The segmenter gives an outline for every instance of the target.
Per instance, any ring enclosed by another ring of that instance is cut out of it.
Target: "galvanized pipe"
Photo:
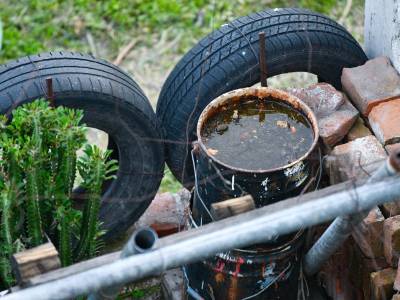
[[[307,275],[313,275],[317,273],[325,262],[336,252],[349,236],[355,227],[361,223],[368,215],[369,211],[368,210],[357,214],[341,216],[337,217],[326,230],[305,256],[303,260],[303,264],[304,270]],[[367,184],[396,174],[400,169],[400,152],[398,153],[394,153],[387,159],[385,163],[380,166],[376,172],[367,180]]]
[[[158,274],[168,269],[195,262],[225,251],[267,241],[277,235],[283,235],[331,220],[340,215],[347,215],[368,210],[377,205],[400,199],[400,178],[397,176],[383,181],[370,184],[318,198],[314,195],[321,195],[324,191],[322,190],[286,200],[236,216],[211,223],[189,231],[179,233],[159,240],[154,251],[136,255],[99,267],[40,285],[28,288],[6,296],[3,300],[48,299],[69,299],[82,295],[86,295],[94,291],[118,285],[126,284],[145,277]]]
[[[138,229],[133,233],[121,252],[120,259],[124,259],[128,257],[136,254],[143,253],[153,250],[158,237],[157,233],[153,229],[149,227],[144,227]],[[88,300],[102,300],[113,299],[117,296],[119,292],[122,287],[121,285],[117,285],[106,289],[103,289],[95,293],[89,294]]]

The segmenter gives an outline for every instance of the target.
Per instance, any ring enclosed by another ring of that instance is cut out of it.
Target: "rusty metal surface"
[[[303,242],[303,230],[294,235],[287,243],[277,247],[261,248],[258,250],[241,250],[237,249],[223,253],[217,255],[211,259],[191,265],[186,268],[189,281],[190,288],[198,292],[200,296],[207,300],[219,299],[220,300],[240,300],[248,297],[254,300],[258,300],[267,299],[271,300],[286,299],[294,299],[297,295],[297,287],[300,268],[299,264]]]
[[[308,106],[297,98],[285,92],[276,89],[263,87],[251,87],[237,90],[224,94],[213,101],[207,106],[199,118],[197,130],[198,141],[193,145],[193,161],[196,181],[192,206],[192,220],[194,228],[214,221],[209,212],[211,204],[225,200],[249,194],[253,197],[256,207],[261,207],[299,194],[309,187],[313,176],[316,172],[314,161],[320,162],[320,157],[315,155],[317,147],[319,134],[316,117]],[[203,127],[207,119],[219,113],[222,107],[232,103],[256,99],[263,100],[272,98],[273,101],[284,103],[305,116],[311,125],[314,137],[312,145],[304,155],[292,163],[277,168],[266,170],[250,170],[232,167],[209,154],[203,140]],[[305,232],[301,231],[296,234],[276,236],[267,243],[252,246],[245,249],[236,249],[225,253],[221,253],[208,260],[187,266],[188,288],[197,292],[204,299],[234,300],[244,299],[252,295],[251,299],[294,299],[297,295],[297,289],[300,266],[300,252]]]
[[[227,168],[243,172],[260,173],[272,172],[286,169],[295,166],[298,162],[302,161],[310,155],[314,151],[317,146],[319,137],[319,131],[316,117],[312,110],[302,101],[298,98],[284,91],[268,87],[248,87],[250,88],[237,89],[224,94],[218,97],[208,104],[201,114],[197,124],[197,129],[198,145],[203,151],[207,153],[207,149],[202,139],[202,135],[203,127],[207,119],[220,111],[220,108],[228,103],[244,101],[256,98],[260,99],[260,100],[272,97],[276,102],[281,102],[304,114],[311,124],[314,136],[313,142],[310,148],[303,156],[289,164],[277,168],[266,170],[250,170],[239,168],[234,168],[217,159],[215,156],[210,156],[210,159]]]

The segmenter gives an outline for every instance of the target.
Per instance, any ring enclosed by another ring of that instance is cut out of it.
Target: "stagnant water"
[[[310,148],[313,142],[314,136],[310,123],[304,115],[288,105],[269,99],[261,101],[257,99],[248,99],[248,100],[232,103],[227,106],[222,106],[219,111],[210,117],[203,126],[202,139],[207,148],[208,153],[224,163],[236,168],[240,168],[252,170],[268,170],[286,165],[303,156]]]

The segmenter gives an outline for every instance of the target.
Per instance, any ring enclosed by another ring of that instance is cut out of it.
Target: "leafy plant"
[[[102,185],[105,180],[111,179],[118,168],[116,160],[109,160],[110,151],[102,152],[98,147],[85,144],[85,127],[80,125],[83,115],[82,111],[60,107],[52,109],[45,100],[38,100],[14,109],[10,122],[4,117],[0,117],[0,216],[1,220],[0,237],[0,288],[10,286],[13,282],[9,260],[12,254],[26,247],[32,247],[42,244],[48,237],[57,246],[63,267],[74,262],[95,256],[103,233],[98,217]],[[77,171],[82,178],[84,187],[88,195],[83,213],[73,207],[71,197]],[[77,151],[84,146],[84,155],[77,158]]]

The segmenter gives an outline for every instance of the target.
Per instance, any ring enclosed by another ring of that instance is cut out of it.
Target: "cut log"
[[[212,215],[215,220],[220,220],[226,218],[246,212],[255,209],[255,204],[253,199],[251,195],[247,195],[242,197],[230,199],[225,201],[214,203],[211,206],[211,211],[210,211]]]
[[[58,252],[52,243],[49,242],[40,246],[21,252],[17,253],[12,256],[12,268],[17,280],[18,284],[22,286],[28,282],[30,278],[60,268],[61,264]]]

